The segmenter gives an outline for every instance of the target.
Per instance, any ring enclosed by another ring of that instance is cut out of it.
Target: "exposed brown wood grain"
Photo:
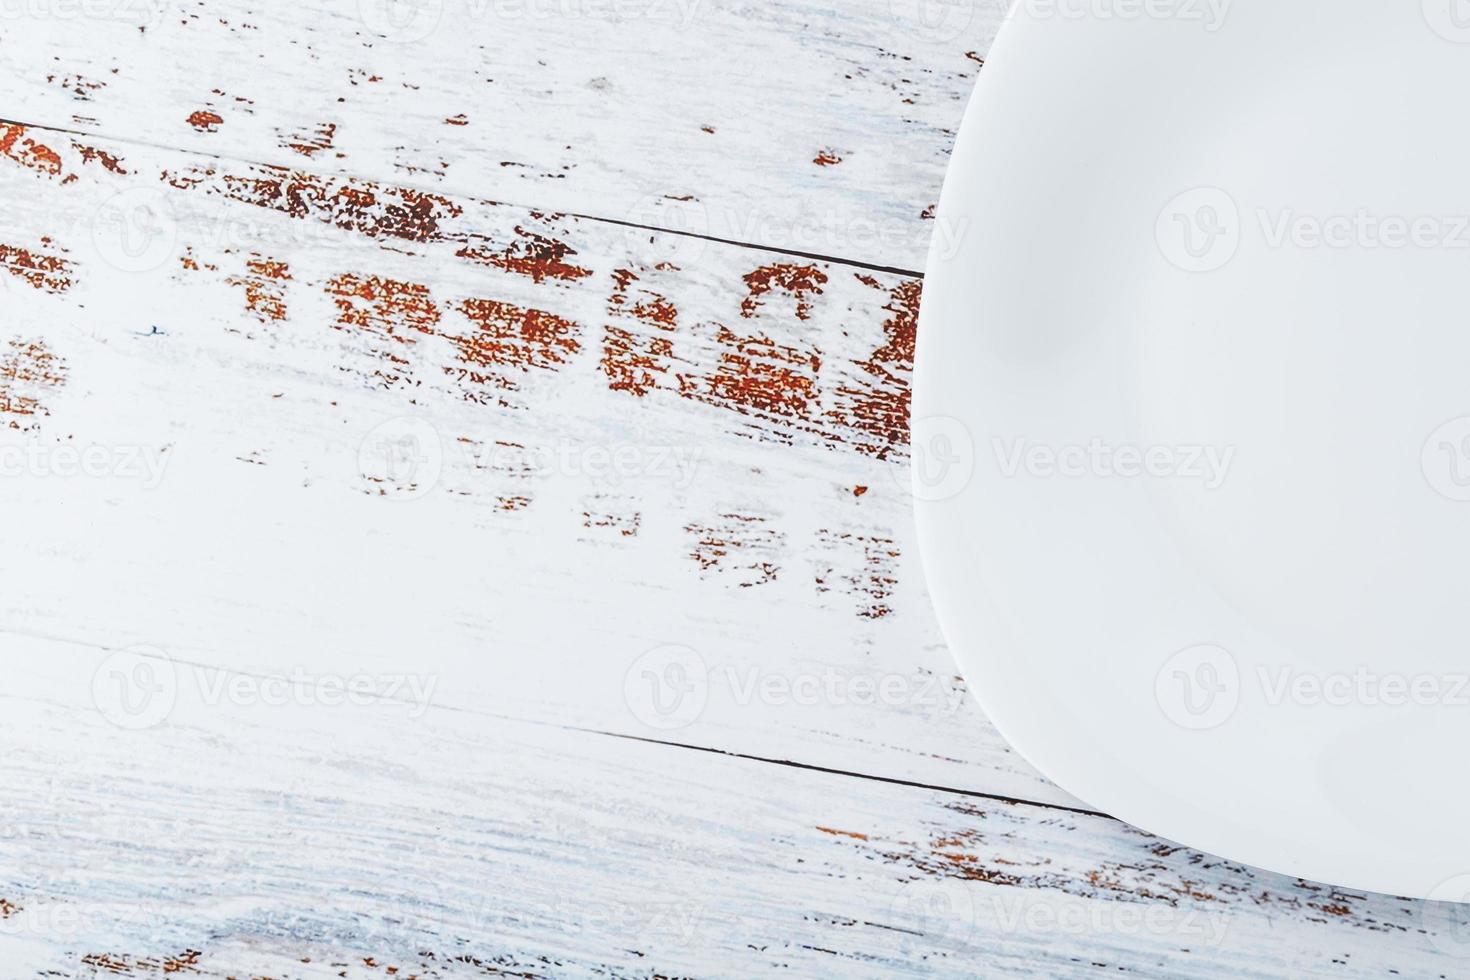
[[[258,255],[246,260],[247,273],[243,276],[231,277],[226,281],[243,289],[246,308],[255,317],[265,323],[287,319],[288,311],[285,299],[284,284],[292,279],[288,263],[270,259]]]
[[[824,635],[844,650],[870,650],[875,675],[939,674],[946,658],[926,609],[901,484],[888,470],[902,464],[906,432],[874,424],[852,404],[905,405],[915,280],[569,216],[439,195],[410,221],[412,199],[385,185],[95,140],[121,167],[88,166],[73,143],[39,132],[38,142],[58,144],[72,184],[51,183],[45,222],[67,230],[74,287],[59,294],[34,290],[29,319],[71,323],[53,345],[71,372],[68,385],[43,397],[56,436],[85,442],[109,423],[110,405],[84,395],[117,377],[135,378],[128,444],[171,446],[170,419],[219,433],[180,459],[239,468],[233,479],[274,479],[317,491],[344,485],[364,499],[400,497],[462,503],[473,554],[503,556],[486,567],[508,570],[518,542],[535,540],[542,571],[512,585],[453,579],[442,559],[408,574],[423,592],[445,596],[442,625],[485,623],[485,598],[527,589],[538,603],[561,603],[580,576],[619,577],[601,558],[615,553],[638,570],[629,595],[561,619],[598,625],[618,651],[606,665],[615,673],[654,643],[694,639],[712,659],[786,674],[795,668],[744,622],[734,597],[755,594],[788,610],[797,635]],[[724,697],[684,739],[700,745],[724,741],[733,724],[738,747],[835,764],[855,737],[877,770],[892,749],[882,706],[782,713],[773,726],[746,724],[764,708]],[[1053,792],[991,736],[943,735],[976,722],[946,713],[899,751],[899,770],[942,784],[961,758],[978,754],[1006,793]],[[89,223],[121,194],[171,219],[171,249],[154,272],[118,268],[89,245]],[[441,473],[359,472],[358,449],[375,426],[404,415],[432,421],[443,446]],[[568,694],[552,686],[540,711],[622,732],[634,724],[616,683]],[[205,645],[234,646],[231,636],[267,627],[308,595],[268,597],[240,582]],[[158,631],[147,614],[160,572],[133,573],[97,627],[135,620],[132,630]],[[515,642],[552,677],[586,642],[544,633]],[[512,692],[486,674],[455,685],[455,698],[498,704]],[[164,298],[145,312],[130,302],[102,319],[77,313],[116,292]],[[457,659],[464,644],[494,645],[463,633],[441,636],[429,656]],[[38,629],[71,629],[30,603],[7,614]],[[674,589],[693,602],[650,619],[637,610]],[[73,547],[99,567],[120,559],[102,538]],[[14,187],[45,178],[0,158],[0,180]],[[270,652],[307,643],[311,628],[257,648]],[[633,471],[594,475],[624,457]],[[103,352],[125,357],[122,370],[104,365]],[[709,638],[731,630],[741,638],[729,646]],[[201,582],[178,582],[178,594],[193,594]],[[148,501],[170,499],[169,480]],[[288,521],[274,533],[302,539]],[[152,548],[127,560],[155,562]]]
[[[35,417],[50,414],[45,405],[48,394],[66,383],[68,371],[65,361],[41,338],[11,339],[0,353],[0,417],[4,417],[9,429],[33,429]]]
[[[853,0],[838,13],[755,6],[730,0],[585,6],[566,16],[519,4],[397,5],[402,24],[357,5],[229,6],[206,13],[183,0],[131,5],[119,16],[73,18],[64,47],[46,43],[56,20],[12,18],[10,107],[16,119],[287,166],[303,159],[386,185],[402,178],[449,197],[471,195],[617,220],[638,220],[649,200],[684,200],[701,208],[692,227],[724,240],[909,269],[921,268],[931,224],[919,215],[935,202],[956,127],[987,47],[1007,12],[998,0],[932,5]]]
[[[63,292],[72,286],[71,270],[72,264],[65,256],[66,249],[47,236],[39,238],[39,248],[33,249],[7,244],[0,244],[0,268],[37,289],[57,293]]]
[[[25,126],[14,124],[0,125],[0,154],[23,167],[45,176],[54,177],[62,175],[63,165],[60,155],[53,149],[30,134]]]
[[[459,207],[440,195],[343,177],[330,177],[272,167],[251,167],[247,173],[222,173],[211,167],[193,168],[180,172],[163,172],[162,179],[174,187],[277,211],[292,217],[318,221],[375,238],[395,238],[419,243],[439,239],[441,222],[461,214]]]
[[[52,123],[224,153],[214,160],[17,124],[0,124],[0,180],[13,200],[44,190],[0,246],[26,322],[0,353],[0,423],[27,431],[44,418],[67,438],[86,438],[99,417],[79,407],[119,351],[157,386],[160,364],[218,360],[223,409],[139,391],[146,409],[213,435],[232,472],[289,470],[321,485],[353,472],[302,456],[301,445],[351,441],[386,414],[416,411],[440,421],[453,448],[442,491],[481,509],[455,524],[472,545],[508,546],[523,527],[576,542],[514,587],[549,622],[570,603],[597,626],[597,655],[613,659],[657,629],[698,635],[711,662],[745,642],[766,674],[795,658],[747,615],[733,618],[710,597],[748,593],[810,613],[800,625],[850,671],[861,657],[910,668],[907,648],[937,648],[913,569],[906,505],[885,469],[903,463],[920,286],[915,276],[721,246],[667,260],[665,236],[552,212],[487,204],[495,196],[642,223],[625,190],[704,208],[714,236],[917,269],[952,125],[981,54],[968,36],[922,43],[893,3],[813,21],[777,10],[733,10],[759,41],[784,17],[826,73],[789,94],[872,121],[783,143],[776,113],[751,126],[749,104],[657,107],[658,154],[639,133],[636,75],[579,77],[527,43],[413,76],[411,48],[372,34],[349,10],[324,34],[296,30],[295,13],[189,11],[125,33],[149,40],[186,31],[208,58],[221,48],[310,51],[292,99],[224,64],[206,84],[196,69],[147,74],[190,89],[139,99],[136,50],[90,43],[45,48],[43,109],[68,99]],[[571,672],[552,667],[523,688],[550,729],[522,742],[487,722],[470,737],[415,726],[226,724],[218,707],[127,743],[71,695],[9,686],[7,816],[45,833],[0,833],[5,867],[52,867],[58,840],[88,860],[49,879],[1,880],[0,920],[33,926],[46,902],[169,904],[165,921],[116,947],[71,943],[55,976],[392,977],[687,975],[710,962],[739,971],[1173,976],[1453,974],[1419,906],[1273,876],[1186,850],[1094,815],[842,778],[746,760],[693,763],[665,745],[611,752],[604,737],[555,731],[555,719],[618,731],[600,705],[554,703]],[[537,460],[536,423],[570,402],[587,399],[568,423],[580,438],[679,441],[695,433],[719,449],[711,489],[583,488],[557,501],[560,480]],[[77,220],[122,189],[164,194],[184,226],[167,284],[190,317],[131,323],[127,308],[82,316],[100,298],[149,291],[90,256]],[[718,713],[719,748],[737,752],[762,728],[792,761],[828,739],[843,761],[891,747],[896,715],[847,707],[795,725],[772,712]],[[1026,932],[982,914],[1013,896],[1091,912],[1136,908],[1221,916],[1234,932],[1204,946],[1193,933]],[[575,566],[600,554],[618,571],[662,563],[689,573],[646,582],[642,623],[608,625]],[[524,145],[494,144],[494,188],[471,157],[507,136],[507,110],[549,94],[599,124]],[[911,757],[948,757],[957,784],[976,772],[968,747],[993,735],[921,715],[900,746]],[[609,918],[607,903],[644,892],[698,918],[695,938]],[[209,223],[244,211],[345,236],[228,242]],[[240,595],[209,611],[216,634],[302,613]],[[847,249],[854,200],[917,234]],[[971,901],[983,912],[947,930],[907,908],[913,896]],[[86,628],[34,613],[49,597],[19,594],[6,618],[29,630]],[[924,151],[895,183],[872,162],[915,133]],[[128,592],[140,561],[118,574],[119,609],[154,609],[165,588]],[[788,156],[721,178],[753,139]],[[492,674],[455,706],[504,712]],[[364,153],[362,118],[407,123]],[[697,26],[679,35],[702,73],[715,70]],[[390,89],[422,103],[428,125],[386,102]],[[594,161],[626,131],[635,148],[606,168]],[[777,172],[775,224],[752,197]],[[283,431],[262,420],[270,400],[296,408]],[[102,632],[136,634],[141,624],[112,608]],[[234,162],[247,145],[279,166]],[[393,487],[376,476],[354,490],[386,496]],[[18,92],[43,80],[34,69],[15,79]],[[171,605],[219,597],[169,593]],[[478,605],[452,611],[477,628]],[[711,146],[706,159],[673,128]]]

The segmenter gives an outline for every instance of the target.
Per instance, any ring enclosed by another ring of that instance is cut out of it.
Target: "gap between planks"
[[[927,744],[918,747],[920,751],[916,752],[908,745],[911,733],[905,733],[905,737],[901,738],[897,747],[891,750],[921,758],[920,762],[914,764],[913,768],[908,767],[909,760],[901,756],[895,760],[901,767],[899,772],[890,774],[902,779],[911,780],[918,785],[938,787],[951,786],[961,786],[972,787],[979,792],[993,794],[998,799],[1008,799],[1037,801],[1046,800],[1064,807],[1074,807],[1078,805],[1077,801],[1070,799],[1058,799],[1050,794],[1050,787],[1044,785],[1039,776],[1033,776],[1030,772],[1015,773],[1015,764],[1006,765],[1011,760],[1003,758],[997,763],[986,755],[980,762],[987,774],[993,771],[1001,774],[999,785],[984,785],[974,786],[963,773],[938,772],[936,768],[946,768],[951,765],[964,765],[971,761],[968,757],[964,759],[953,759],[948,756],[959,750],[958,744],[927,735]],[[843,772],[854,766],[863,769],[883,771],[882,767],[877,767],[863,756],[864,761],[854,763],[853,756],[834,750],[828,754],[819,753],[816,758],[808,758],[787,742],[779,738],[759,737],[754,739],[758,744],[745,744],[731,745],[727,743],[722,744],[723,739],[729,737],[727,733],[704,741],[705,747],[718,750],[729,748],[744,750],[751,758],[777,760],[798,758],[827,767],[834,772]],[[590,698],[596,713],[590,716],[586,713],[588,707],[578,699],[569,702],[569,709],[580,709],[569,716],[553,712],[549,717],[569,725],[605,731],[623,731],[619,721],[626,721],[624,709],[610,693],[604,698],[600,692],[604,691],[616,693],[617,687],[615,683],[604,687],[598,687],[599,694]],[[722,302],[728,303],[734,296],[729,287],[735,280],[728,282],[712,273],[722,264],[712,260],[708,262],[691,263],[690,272],[702,275],[703,288],[707,294],[716,297]],[[846,723],[839,724],[837,728],[829,730],[828,725],[811,714],[802,713],[794,716],[788,713],[787,718],[795,717],[801,719],[797,726],[805,726],[801,736],[815,740],[830,739],[853,738],[853,735],[839,734],[848,732]],[[934,638],[926,635],[917,638],[928,643],[924,650],[939,652],[944,658],[942,665],[936,660],[925,660],[923,654],[914,654],[921,659],[920,672],[929,677],[938,677],[942,676],[928,669],[943,670],[944,674],[953,674],[953,663],[942,653],[941,644],[931,642]],[[458,698],[468,707],[486,707],[516,718],[523,718],[527,713],[522,704],[503,705],[497,702],[482,705],[477,701],[467,698]],[[463,222],[467,228],[472,228],[474,233],[483,232],[490,228],[498,228],[503,222],[480,215]],[[914,619],[926,630],[930,629],[929,619],[932,615],[929,611],[927,600],[916,594],[914,598],[923,603],[921,607],[918,602],[912,603],[912,609],[917,615]],[[841,321],[841,332],[840,337],[844,340],[851,339],[851,344],[855,344],[857,349],[865,352],[870,348],[867,343],[852,339],[856,333],[856,328],[849,321]],[[986,750],[995,755],[1015,757],[1002,744],[997,751],[993,747],[999,742],[992,733],[980,740]],[[292,173],[292,179],[305,183],[310,183],[312,178],[308,172],[289,168],[272,168],[266,168],[280,175]],[[438,265],[432,265],[436,261],[433,255],[419,255],[414,260],[430,263],[436,271],[430,273],[430,278],[446,270],[448,259],[441,257]],[[610,256],[618,257],[617,242],[613,242],[610,250],[604,247],[607,243],[595,243],[591,251],[605,258]],[[627,247],[642,246],[661,236],[655,234],[626,236],[638,240],[627,243]],[[897,512],[901,510],[905,518],[909,512],[906,500],[896,499],[889,502],[894,511],[894,519],[897,520]],[[780,321],[783,327],[795,328],[799,333],[804,333],[801,329],[801,308],[798,304],[797,320],[784,319]],[[594,219],[585,222],[589,232],[595,230],[591,227],[595,225],[604,229],[594,237],[605,238],[609,233],[608,226]],[[817,575],[818,594],[825,591],[826,583],[822,577],[837,574],[830,568],[825,571],[818,570]],[[212,661],[220,666],[229,666],[233,660],[238,663],[238,659],[222,651],[217,651],[220,655],[220,659]],[[699,530],[703,525],[692,524],[684,528],[685,531],[708,535],[719,531],[719,528]],[[881,521],[875,526],[885,535],[900,537],[900,532]],[[177,648],[173,645],[183,641],[185,650],[191,647],[186,638],[172,636],[165,645],[171,649]],[[139,169],[130,163],[130,168],[138,173],[137,180],[144,181],[148,180],[148,167]],[[113,635],[94,635],[90,638],[93,642],[100,641],[108,644],[117,637]],[[299,257],[305,260],[308,254],[315,252],[321,254],[323,250],[312,246],[302,250]],[[681,620],[677,625],[686,632],[690,626],[697,629],[702,624]],[[857,742],[864,743],[869,740],[864,737],[868,732],[859,726],[855,736]],[[142,149],[137,143],[120,147],[126,155]],[[828,328],[823,322],[823,336],[831,335],[829,339],[837,340],[837,330]],[[142,621],[132,623],[135,629],[150,630],[154,628],[151,624]],[[721,655],[728,657],[733,656],[737,661],[745,652],[744,648],[738,646],[734,654],[727,654],[722,651]],[[636,636],[638,642],[642,643],[648,638],[636,631],[629,631],[624,638]],[[896,549],[898,544],[887,536],[881,539],[885,546]],[[720,721],[713,716],[707,730],[718,731]],[[673,411],[668,412],[670,419],[689,415],[687,408],[683,412]],[[213,648],[206,644],[202,646],[196,643],[192,648],[196,656],[203,650]],[[766,660],[746,655],[746,659],[753,664],[767,664]],[[701,742],[700,738],[690,738],[688,733],[681,733],[679,737],[688,742]],[[725,251],[735,253],[733,260],[738,265],[740,249],[733,247]],[[899,390],[904,377],[889,378]],[[890,751],[887,741],[874,746],[881,751]],[[160,156],[172,156],[177,155],[174,151],[154,151]],[[42,129],[36,131],[37,135],[48,132],[57,135],[63,131]],[[731,622],[738,621],[742,615],[737,612],[731,612]],[[694,560],[701,562],[701,568],[705,559],[696,550]],[[698,269],[701,265],[711,270],[710,275],[706,276]],[[608,716],[604,709],[610,707],[617,712],[616,716]],[[893,434],[883,433],[882,438],[896,439],[896,430]],[[516,626],[525,626],[529,623],[522,619],[516,619]],[[877,283],[865,282],[864,287],[880,288]],[[847,485],[853,482],[849,480],[841,487],[846,500]],[[937,766],[928,764],[930,759],[939,759],[941,763]],[[861,369],[867,370],[861,362],[854,358],[854,363]],[[907,633],[900,638],[905,641],[915,639]],[[895,725],[911,719],[907,719],[895,717]],[[290,363],[282,360],[276,367],[282,368]],[[32,622],[28,615],[21,618],[22,623]],[[912,329],[911,323],[907,328],[911,345]],[[870,480],[862,479],[864,493]],[[970,702],[972,717],[978,709]],[[723,547],[717,539],[710,547]],[[741,718],[740,725],[749,724],[748,718]],[[874,301],[871,306],[863,306],[865,310],[875,307],[878,301]],[[243,164],[239,169],[258,169]],[[615,668],[611,668],[603,674],[611,674],[616,672]],[[469,204],[471,199],[461,198],[461,203]],[[233,457],[245,462],[252,462],[240,456]],[[884,307],[889,312],[898,314],[899,311]],[[731,718],[722,715],[723,720],[728,724]],[[913,288],[917,283],[910,281],[906,285]],[[964,694],[962,688],[950,693]],[[749,317],[742,304],[742,315]],[[890,610],[883,608],[882,614],[887,615]],[[956,723],[951,728],[960,729],[960,725]],[[1016,785],[1018,780],[1025,782],[1025,785]],[[574,308],[575,304],[568,303],[568,308]],[[825,466],[825,456],[820,462]],[[308,451],[304,458],[311,458]],[[892,346],[892,341],[889,337],[888,345]],[[895,425],[891,429],[897,430],[899,426]],[[484,208],[487,213],[493,208]],[[849,328],[853,329],[854,333],[849,334]],[[590,253],[588,259],[596,257]],[[899,352],[895,352],[893,356],[897,358]],[[863,615],[865,611],[859,611],[859,616]],[[860,583],[853,588],[861,588]],[[226,159],[217,156],[216,160]],[[164,412],[165,417],[172,413]],[[579,276],[583,273],[577,269]],[[599,385],[603,383],[599,377]],[[746,518],[730,518],[742,520]],[[875,498],[883,495],[878,493]],[[502,297],[497,293],[497,299]],[[875,476],[870,473],[865,476]],[[747,277],[746,284],[750,285]],[[181,406],[175,405],[176,410]],[[212,165],[209,172],[213,172]],[[897,558],[896,553],[891,556]]]
[[[765,252],[792,258],[824,262],[868,272],[897,275],[919,280],[924,278],[924,272],[846,257],[791,249],[755,241],[744,241],[696,233],[676,228],[651,225],[572,210],[553,209],[558,215],[620,227],[640,229],[655,233]],[[0,114],[0,126],[19,126],[29,130],[54,133],[80,139],[103,139],[118,143],[272,170],[289,169],[319,177],[331,176],[330,172],[303,167],[287,167],[241,156],[217,153],[140,139],[108,132],[90,132],[23,120]],[[466,197],[478,203],[529,210],[537,209],[539,205],[528,201]],[[444,191],[419,182],[398,180],[394,186],[426,194],[440,194]],[[371,180],[355,174],[345,174],[356,179]]]
[[[1033,807],[1050,811],[1096,817],[1117,822],[1115,818],[1101,811],[1049,802],[854,771],[646,736],[642,736],[452,705],[425,704],[426,711],[455,713],[513,724],[524,724],[555,730],[690,751],[795,770],[831,775],[898,787],[942,793],[961,798],[980,799],[1011,805]],[[97,649],[96,645],[43,631],[0,628],[0,637],[17,637],[43,641],[83,649]],[[263,682],[272,679],[267,675],[227,667],[226,673]],[[208,670],[217,668],[212,664],[180,658],[170,658],[175,665]],[[374,694],[372,699],[384,703],[413,704],[403,699]]]

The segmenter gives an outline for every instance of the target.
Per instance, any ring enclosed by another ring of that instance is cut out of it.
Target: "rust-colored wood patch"
[[[657,387],[668,373],[674,358],[673,334],[677,331],[679,315],[677,307],[665,295],[647,288],[638,272],[622,267],[614,272],[614,288],[606,304],[609,317],[626,325],[609,324],[605,327],[600,368],[612,390],[643,396]],[[646,274],[656,271],[640,267],[640,271]]]
[[[836,387],[828,417],[831,421],[872,437],[871,441],[856,440],[854,444],[860,450],[885,459],[893,450],[902,450],[908,440],[911,389],[910,380],[914,359],[922,286],[920,280],[902,280],[891,288],[885,309],[890,315],[883,324],[885,341],[867,357],[853,362],[857,374]],[[859,279],[874,288],[884,288],[875,279],[859,275]]]
[[[13,276],[44,292],[63,293],[73,285],[71,262],[58,253],[63,250],[51,239],[42,237],[41,242],[42,250],[36,251],[12,245],[0,244],[0,266]]]
[[[634,498],[607,494],[596,494],[583,501],[583,528],[600,534],[584,536],[582,540],[628,539],[636,537],[641,529],[643,518]]]
[[[307,129],[281,135],[281,146],[309,159],[333,148],[338,126],[334,123],[323,123]]]
[[[223,124],[224,120],[218,113],[210,110],[199,110],[192,113],[188,118],[188,123],[197,130],[204,132],[214,132]]]
[[[458,308],[477,328],[470,334],[447,337],[458,350],[460,362],[470,367],[468,374],[477,383],[492,383],[504,387],[514,387],[513,379],[487,370],[495,367],[553,369],[566,363],[568,358],[580,350],[580,326],[573,321],[536,309],[529,309],[496,300],[471,298],[463,301]]]
[[[29,428],[23,420],[37,416],[50,415],[44,404],[45,395],[66,384],[68,371],[65,361],[51,349],[43,339],[11,339],[0,356],[0,415],[13,416],[8,421],[8,427],[14,429]]]
[[[891,601],[897,586],[897,564],[901,554],[896,540],[884,535],[822,529],[817,532],[815,583],[820,594],[836,590],[858,600],[858,616],[869,619],[881,619],[893,613]]]
[[[773,527],[765,517],[726,512],[713,521],[690,523],[684,530],[694,541],[690,555],[705,577],[725,577],[742,589],[763,585],[777,580],[780,571],[778,556],[785,543],[785,534]]]
[[[339,312],[333,328],[363,335],[368,339],[367,359],[372,363],[360,373],[385,387],[392,387],[405,381],[409,371],[408,349],[425,335],[433,335],[441,315],[426,286],[373,275],[343,274],[328,281],[326,288]]]
[[[818,396],[818,373],[821,367],[821,356],[815,349],[779,343],[765,336],[739,334],[721,325],[716,338],[721,350],[718,369],[707,377],[680,379],[685,396],[745,414],[755,412],[800,419],[811,419]]]
[[[442,222],[463,213],[460,206],[436,194],[343,177],[316,175],[274,167],[258,167],[248,176],[222,173],[211,168],[193,168],[175,172],[165,171],[162,178],[173,187],[192,190],[283,213],[293,218],[315,220],[376,239],[393,238],[416,242],[439,240]]]
[[[504,249],[495,250],[482,246],[466,245],[456,253],[461,257],[529,277],[538,284],[548,279],[572,282],[591,276],[593,271],[566,261],[577,252],[565,243],[517,226],[515,230],[516,240]]]
[[[0,154],[25,168],[47,176],[58,176],[62,174],[63,164],[60,155],[49,146],[28,135],[27,127],[17,124],[0,125]]]
[[[132,957],[114,954],[86,954],[81,957],[81,962],[95,970],[121,977],[139,977],[180,974],[185,972],[196,973],[202,955],[201,951],[190,949],[176,955],[159,958],[147,957]]]
[[[820,293],[828,280],[828,274],[817,266],[810,264],[775,263],[757,268],[744,277],[747,295],[741,306],[741,315],[747,318],[753,318],[761,307],[764,297],[772,293],[784,293],[794,298],[796,317],[801,320],[809,320],[813,310],[812,296]]]
[[[129,173],[122,165],[119,156],[104,150],[73,141],[72,146],[85,163],[99,165],[118,176],[125,176]]]
[[[228,278],[227,283],[243,288],[245,295],[246,309],[259,320],[266,323],[285,320],[288,316],[284,284],[293,278],[287,263],[256,255],[246,261],[246,275]]]

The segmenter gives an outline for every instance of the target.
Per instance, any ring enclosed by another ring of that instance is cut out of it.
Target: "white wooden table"
[[[995,735],[957,677],[929,610],[908,512],[906,418],[921,264],[937,227],[932,215],[953,133],[1004,11],[996,0],[415,0],[15,0],[0,7],[0,183],[6,213],[0,231],[0,462],[8,539],[1,555],[0,976],[296,977],[1070,975],[1333,977],[1465,976],[1469,939],[1459,910],[1290,880],[1183,849],[1111,820],[1049,785]]]

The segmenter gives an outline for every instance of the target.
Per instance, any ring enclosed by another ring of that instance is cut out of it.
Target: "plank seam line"
[[[724,756],[734,759],[869,781],[879,783],[1019,806],[1025,806],[1100,818],[1112,821],[1116,818],[1096,810],[942,785],[840,769],[698,745],[540,719],[522,717],[455,705],[430,704],[425,705],[428,711],[445,711],[521,724]],[[0,636],[18,636],[100,651],[116,649],[47,632],[0,627]],[[170,663],[210,670],[218,670],[263,681],[267,676],[233,668],[175,657],[167,657]],[[419,704],[402,699],[379,696],[384,703]],[[15,694],[0,695],[0,701]]]
[[[922,280],[923,272],[842,257],[740,241],[573,211],[550,209],[515,201],[480,198],[441,187],[431,187],[394,180],[394,186],[423,193],[456,197],[481,204],[527,210],[545,210],[555,214],[582,220],[698,240],[750,250],[826,263],[869,272],[897,275]],[[38,131],[85,139],[91,138],[249,166],[296,171],[317,176],[334,175],[382,183],[380,178],[368,177],[345,171],[325,172],[298,167],[291,167],[196,149],[191,149],[99,131],[87,132],[0,116],[0,125],[15,125]]]
[[[577,728],[575,730],[621,739],[724,756],[731,758],[814,772],[860,779],[908,788],[921,789],[970,798],[981,799],[1013,805],[1035,807],[1110,820],[1116,819],[1105,813],[1087,808],[1030,800],[999,794],[857,772],[697,745],[595,729]]]

